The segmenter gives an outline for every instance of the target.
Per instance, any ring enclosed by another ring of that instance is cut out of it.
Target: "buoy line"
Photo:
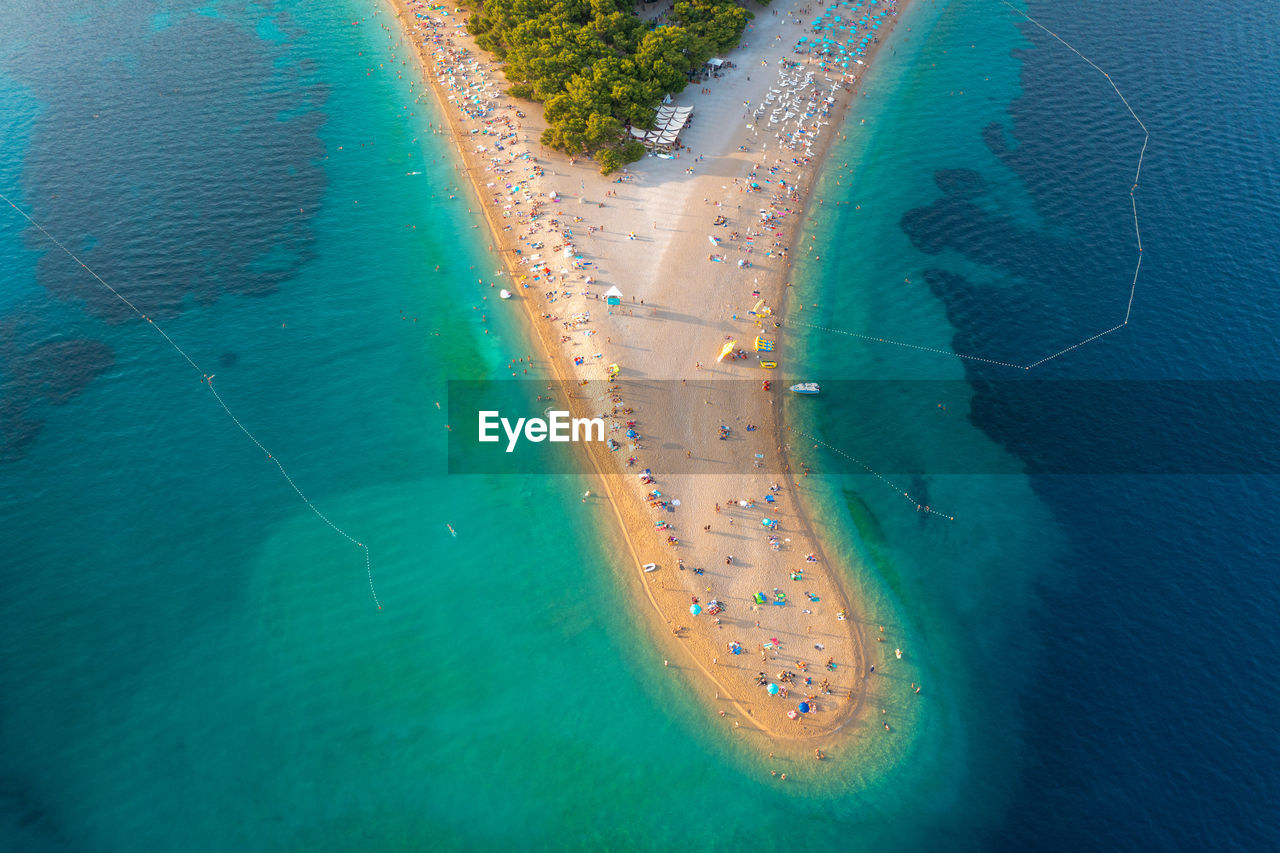
[[[853,337],[862,340],[944,355],[970,361],[1027,371],[1067,354],[1126,327],[1130,319],[1143,257],[1139,220],[1136,204],[1136,192],[1150,136],[1149,132],[1109,74],[1056,33],[1006,0],[999,0],[1008,8],[1049,35],[1105,77],[1131,116],[1143,131],[1144,138],[1140,151],[1133,181],[1129,191],[1138,254],[1125,311],[1121,322],[1110,328],[1100,331],[1069,346],[1028,363],[1014,363],[972,354],[956,353],[948,350],[808,323],[794,319],[779,320],[782,325],[794,325]]]
[[[917,511],[936,516],[951,521],[955,521],[955,517],[935,509],[916,498],[907,491],[861,460],[856,458],[837,447],[815,436],[793,427],[786,427],[792,432],[818,444],[858,465],[867,473],[873,476],[907,500],[915,505]]]
[[[336,533],[363,551],[368,584],[371,596],[378,609],[382,609],[374,586],[370,552],[368,546],[354,538],[332,521],[313,504],[300,489],[278,458],[262,444],[232,411],[213,385],[213,375],[204,372],[194,359],[167,334],[164,329],[80,259],[46,229],[4,194],[0,192],[0,198],[74,261],[102,286],[159,334],[171,348],[181,356],[200,377],[200,381],[208,388],[214,399],[232,421],[245,435],[276,467],[281,475],[310,511]]]

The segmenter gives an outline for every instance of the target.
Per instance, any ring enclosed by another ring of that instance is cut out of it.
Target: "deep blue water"
[[[1259,430],[1224,457],[1220,442],[1240,412],[1272,414],[1275,393],[1258,398],[1227,381],[1280,375],[1277,166],[1280,155],[1280,83],[1271,54],[1280,25],[1280,6],[1262,1],[1213,10],[1193,2],[1031,2],[1025,9],[1108,72],[1151,133],[1137,196],[1145,255],[1129,326],[1024,374],[1043,383],[1027,394],[1009,388],[1025,371],[812,332],[809,345],[833,378],[967,378],[973,385],[973,407],[957,421],[918,404],[929,392],[888,394],[868,420],[898,422],[895,451],[924,459],[952,455],[952,469],[1008,471],[1009,459],[984,469],[987,448],[967,426],[1039,470],[1093,473],[1030,476],[1030,489],[1053,520],[1026,560],[972,558],[963,582],[953,575],[974,545],[973,517],[997,506],[999,520],[985,534],[1014,542],[1024,536],[1030,495],[1015,497],[1014,477],[902,476],[902,483],[960,517],[954,529],[922,516],[910,545],[891,545],[912,533],[905,523],[884,531],[897,573],[938,595],[1027,585],[1026,593],[971,620],[957,606],[932,619],[978,638],[957,662],[974,668],[973,702],[990,706],[964,723],[997,745],[1018,744],[1003,817],[980,831],[983,846],[995,849],[1275,849],[1280,843],[1280,735],[1276,727],[1280,586],[1275,567],[1280,480],[1259,474],[1141,475],[1096,431],[1083,438],[1064,428],[1028,429],[1019,407],[1088,408],[1071,379],[1116,379],[1108,394],[1151,396],[1126,380],[1167,379],[1167,398],[1130,414],[1143,422],[1143,457],[1162,471],[1248,472],[1252,454],[1269,459],[1275,430]],[[870,223],[846,207],[815,214],[829,244],[853,247],[808,277],[822,283],[820,324],[1024,365],[1121,322],[1136,254],[1128,193],[1143,135],[1103,77],[1041,31],[986,3],[950,3],[897,92],[915,95],[915,115],[876,112],[877,126],[843,148],[853,165],[826,197],[897,207]],[[855,435],[859,413],[832,403],[820,425],[826,440],[844,447]],[[848,493],[881,516],[895,497],[874,480],[853,478]],[[886,202],[870,192],[880,170],[893,170],[910,189]],[[1008,58],[970,53],[1001,39],[1012,25],[1021,35]],[[1208,381],[1222,397],[1215,406],[1178,380]],[[971,783],[1003,778],[975,756]],[[990,90],[1011,66],[1006,100]],[[869,134],[878,132],[911,149],[909,156]],[[858,458],[876,460],[875,450],[858,447]]]
[[[1280,586],[1274,567],[1280,536],[1273,521],[1280,504],[1280,481],[1270,476],[1035,477],[1035,489],[1070,535],[1058,588],[1046,589],[1035,619],[1047,638],[1034,682],[1023,694],[1028,750],[1022,795],[1013,805],[1001,847],[1273,850],[1280,842],[1280,738],[1275,725]],[[1239,4],[1223,15],[1194,3],[1086,3],[1070,11],[1055,4],[1032,2],[1028,11],[1107,69],[1150,130],[1152,140],[1138,193],[1145,257],[1132,322],[1121,334],[1051,365],[1057,376],[1188,379],[1275,378],[1280,372],[1280,348],[1276,334],[1280,249],[1275,238],[1280,123],[1274,62],[1266,59],[1280,27],[1280,6],[1263,2]],[[1036,159],[1067,153],[1087,163],[1113,157],[1118,145],[1105,134],[1073,136],[1062,132],[1067,119],[1102,115],[1106,89],[1074,87],[1066,55],[1029,30],[1035,48],[1023,65],[1023,94],[1010,108],[1017,149],[1006,162],[1025,180],[1042,214],[1081,235],[1074,280],[1097,275],[1086,259],[1108,248],[1102,199],[1123,202],[1123,194],[1091,182],[1088,168],[1075,173],[1071,195],[1036,185]],[[1215,412],[1184,412],[1187,422],[1205,421],[1198,435],[1165,450],[1171,458],[1213,453]],[[995,437],[1001,425],[982,424]]]

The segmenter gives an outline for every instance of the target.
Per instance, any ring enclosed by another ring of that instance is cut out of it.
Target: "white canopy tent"
[[[632,127],[630,131],[632,137],[640,141],[648,147],[661,146],[670,146],[676,144],[680,131],[688,124],[693,110],[691,106],[678,107],[662,106],[655,113],[654,129],[648,130]]]

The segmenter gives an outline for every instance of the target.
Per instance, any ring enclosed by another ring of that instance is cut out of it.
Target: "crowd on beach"
[[[682,544],[666,515],[675,508],[646,464],[638,412],[622,397],[623,386],[612,381],[617,373],[592,317],[645,310],[644,301],[602,305],[602,286],[588,247],[605,232],[605,224],[589,222],[592,207],[579,197],[574,204],[545,187],[546,167],[523,128],[524,113],[499,91],[500,66],[463,44],[464,17],[445,7],[411,0],[409,26],[442,95],[451,129],[473,164],[482,164],[484,174],[470,175],[484,202],[509,268],[496,270],[494,278],[511,277],[508,287],[542,301],[539,316],[554,330],[565,354],[567,373],[582,382],[602,378],[609,383],[604,413],[620,469],[637,475],[641,500],[660,517],[654,529],[674,549]],[[865,53],[814,50],[814,42],[801,38],[793,52],[801,57],[774,62],[774,82],[758,104],[744,103],[743,124],[753,135],[739,150],[747,154],[751,167],[726,185],[727,196],[703,200],[716,211],[711,223],[714,248],[739,252],[738,268],[750,267],[754,258],[769,258],[787,266],[789,230],[803,205],[809,165],[819,136],[830,123],[840,94],[858,79],[841,66]],[[831,675],[814,684],[807,657],[823,651],[823,643],[786,645],[762,625],[774,606],[799,607],[806,616],[845,621],[844,609],[820,606],[821,597],[804,590],[805,601],[791,602],[782,587],[813,582],[819,571],[817,555],[809,553],[799,569],[780,557],[772,597],[762,592],[745,604],[758,618],[740,620],[739,625],[754,621],[760,639],[748,647],[737,640],[719,641],[731,658],[753,648],[764,662],[782,663],[782,669],[771,679],[762,669],[754,679],[764,701],[793,702],[792,692],[799,688],[803,697],[786,715],[794,719],[835,708],[850,696],[854,675],[842,672],[838,688],[831,682],[840,664],[829,658],[824,667]],[[784,487],[774,483],[764,495],[725,503],[741,519],[759,522],[759,535],[771,551],[789,551],[776,518]],[[722,632],[729,603],[715,598],[705,609],[695,595],[690,613],[706,615],[710,633]],[[701,158],[678,146],[676,156],[685,156],[686,173],[696,173]],[[863,7],[843,1],[828,8],[814,25],[832,21],[833,10],[846,6]],[[873,3],[880,15],[897,12],[895,2]],[[633,179],[625,171],[612,179],[622,185]],[[768,296],[757,287],[750,292],[757,303]],[[761,450],[770,450],[768,437],[757,437]],[[725,260],[723,252],[713,251],[711,259]]]

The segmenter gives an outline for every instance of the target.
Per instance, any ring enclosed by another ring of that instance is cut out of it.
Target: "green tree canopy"
[[[643,148],[626,134],[624,123],[651,128],[657,106],[665,95],[680,92],[689,82],[689,72],[701,67],[714,53],[727,51],[738,43],[751,14],[731,0],[680,0],[675,6],[673,24],[654,26],[641,20],[628,0],[475,0],[467,26],[479,46],[503,60],[512,95],[542,102],[548,126],[542,142],[567,152],[596,156],[606,173],[643,155]]]

